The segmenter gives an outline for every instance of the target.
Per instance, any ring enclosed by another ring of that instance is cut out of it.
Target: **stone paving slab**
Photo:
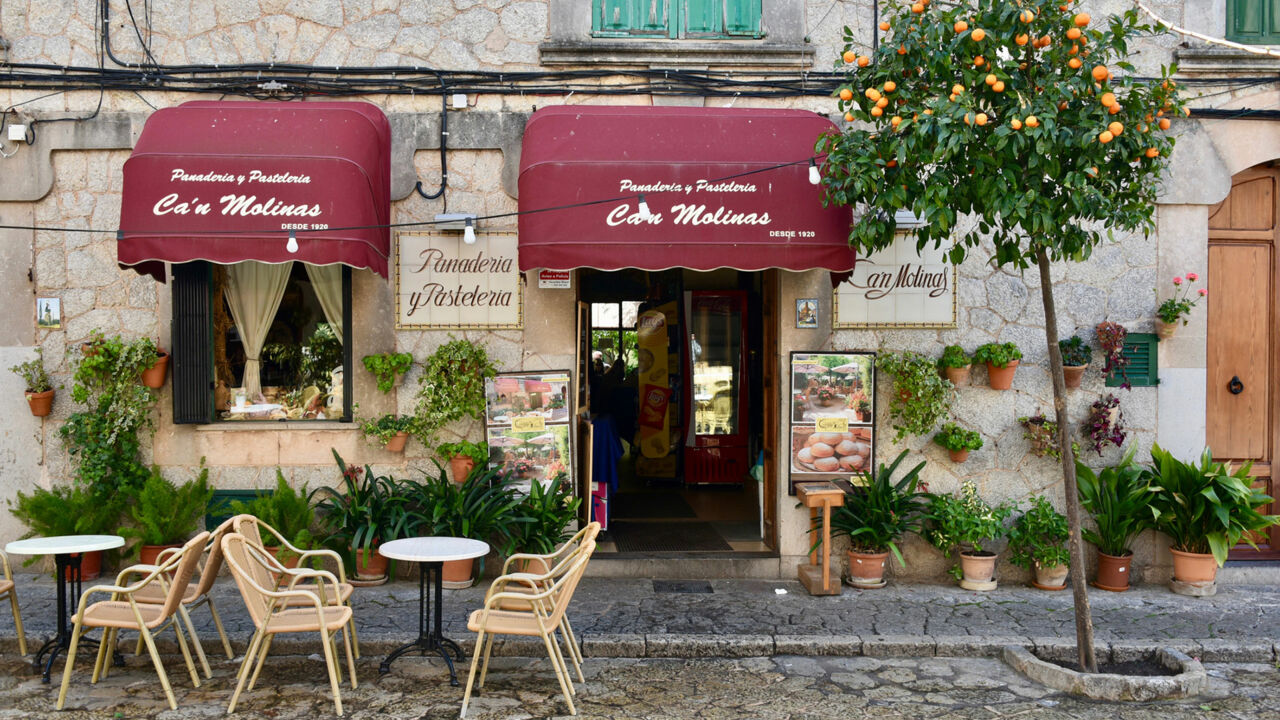
[[[877,591],[845,588],[840,596],[813,597],[795,581],[711,580],[712,593],[659,593],[649,579],[586,577],[581,584],[568,614],[586,654],[595,657],[738,657],[776,654],[898,656],[995,656],[1005,644],[1050,648],[1050,653],[1074,655],[1075,627],[1070,595],[1008,585],[987,593],[967,592],[953,585],[893,583]],[[1121,659],[1140,657],[1155,646],[1173,647],[1210,662],[1274,662],[1280,642],[1280,587],[1223,586],[1213,598],[1190,598],[1174,594],[1162,585],[1139,585],[1125,593],[1090,592],[1099,656]],[[416,636],[418,627],[418,590],[416,580],[356,589],[353,599],[361,643],[368,655],[382,654]],[[37,647],[54,629],[54,584],[52,576],[20,573],[17,589],[30,644]],[[444,633],[468,650],[475,636],[465,628],[468,613],[482,605],[486,584],[444,592]],[[235,645],[242,646],[253,630],[233,582],[225,577],[214,587],[214,599]],[[16,651],[16,634],[5,604],[0,607],[0,653]],[[210,614],[199,607],[192,616],[210,654],[218,649]],[[541,655],[541,643],[509,639],[495,653]],[[307,638],[281,639],[281,649],[313,647]]]

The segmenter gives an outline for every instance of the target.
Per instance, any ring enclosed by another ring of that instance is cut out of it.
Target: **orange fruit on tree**
[[[1040,38],[1040,47],[1045,48],[1050,47],[1052,43],[1052,38],[1047,35]]]
[[[1154,158],[1160,155],[1158,148],[1153,147],[1149,147],[1145,152],[1145,156],[1148,158]]]
[[[1058,106],[1059,111],[1060,110],[1066,110],[1068,106],[1068,105],[1067,101],[1061,101]]]
[[[1122,110],[1122,106],[1118,103],[1116,103],[1108,108],[1108,112],[1112,115],[1117,114]]]
[[[959,20],[953,25],[953,29],[957,34],[965,32],[969,27],[967,22],[963,20]]]
[[[1020,46],[1025,46],[1028,42],[1030,38],[1027,34],[1020,34],[1015,37],[1015,43]]]
[[[972,121],[971,114],[966,112],[962,119],[966,125],[971,125]]]
[[[1063,4],[1059,6],[1059,10],[1063,12],[1065,12],[1069,9],[1069,5]]]
[[[952,94],[958,95],[963,93],[965,91],[965,87],[958,83],[953,86],[951,90]]]
[[[1189,117],[1191,113],[1191,111],[1190,107],[1184,107],[1183,110],[1185,116]]]
[[[845,113],[844,118],[845,122],[854,122],[855,116],[851,113]]]
[[[1091,19],[1090,15],[1086,13],[1079,13],[1074,16],[1073,21],[1076,26],[1082,28],[1086,26],[1090,23]]]
[[[1019,18],[1022,23],[1028,24],[1035,20],[1035,13],[1028,9],[1023,9],[1019,14]]]
[[[978,113],[975,117],[975,123],[979,126],[983,126],[988,122],[988,116],[984,113]]]
[[[1110,107],[1116,104],[1117,100],[1113,92],[1105,92],[1099,98],[1099,102],[1105,107]]]
[[[896,128],[901,124],[902,120],[901,116],[893,116],[890,121],[892,126]]]
[[[1026,117],[1025,123],[1027,127],[1034,128],[1038,127],[1040,123],[1037,117],[1033,115]]]
[[[998,78],[993,74],[989,74],[985,76],[984,82],[989,86],[993,86],[997,82]]]
[[[1076,55],[1079,51],[1079,46],[1074,44],[1068,49],[1068,55]]]
[[[883,21],[878,24],[881,31],[888,31],[890,28],[890,23],[886,21]]]
[[[1161,118],[1158,123],[1159,128],[1162,130],[1167,130],[1170,128],[1171,124],[1170,120],[1167,118]]]
[[[910,7],[912,14],[920,14],[924,12],[924,7],[923,3],[918,2],[914,4]]]
[[[1110,75],[1108,68],[1104,65],[1097,65],[1092,69],[1091,74],[1094,80],[1098,82],[1102,82],[1108,79]]]
[[[860,67],[865,67],[869,65],[871,61],[868,56],[859,56],[857,59],[857,65]]]
[[[891,159],[886,163],[886,167],[891,168],[896,167],[897,163],[896,159]]]
[[[932,109],[928,108],[927,108],[923,111],[925,115],[932,115],[933,113]]]
[[[1159,109],[1158,111],[1157,109],[1156,116],[1159,117],[1163,117],[1165,113],[1163,109]]]
[[[1079,28],[1073,27],[1066,32],[1066,37],[1072,40],[1076,40],[1080,38],[1082,34],[1082,32]]]
[[[995,92],[1000,93],[1004,91],[1006,87],[1004,81],[998,81],[992,85],[992,90]]]
[[[888,97],[881,96],[876,102],[876,107],[881,108],[885,108],[889,103]]]
[[[867,88],[865,91],[865,96],[869,99],[876,101],[880,99],[881,95],[877,89],[873,88]]]
[[[1110,142],[1114,139],[1114,135],[1109,131],[1102,131],[1098,136],[1098,141],[1103,144],[1106,144]]]
[[[1079,69],[1083,64],[1081,60],[1077,57],[1073,57],[1068,60],[1068,66],[1072,69]]]
[[[1023,125],[1022,121],[1016,118],[1013,118],[1010,123],[1011,128],[1016,131],[1022,129]]]
[[[907,50],[905,46],[906,45],[900,45],[900,46],[897,51],[898,55],[903,55],[907,54]]]
[[[883,84],[883,91],[886,93],[890,93],[896,91],[896,83],[890,79]]]
[[[980,28],[976,28],[971,34],[971,38],[976,42],[980,42],[985,38],[986,34],[984,30]]]
[[[979,67],[985,64],[985,58],[980,55],[974,58],[973,63],[974,67]]]
[[[880,106],[876,106],[871,108],[870,115],[874,117],[879,117],[883,115],[883,110]]]
[[[1124,128],[1123,124],[1117,121],[1114,121],[1108,125],[1108,129],[1114,136],[1118,136],[1122,134]]]
[[[853,95],[852,91],[848,88],[842,88],[839,93],[840,99],[844,101],[848,101],[852,99]]]
[[[852,50],[848,50],[843,53],[842,57],[843,61],[847,64],[851,64],[855,62],[858,56]]]
[[[1085,171],[1087,175],[1092,177],[1096,177],[1098,173],[1098,169],[1095,165]]]

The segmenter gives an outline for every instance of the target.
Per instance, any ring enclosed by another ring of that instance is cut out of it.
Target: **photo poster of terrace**
[[[789,473],[791,494],[795,494],[795,483],[820,480],[843,481],[838,484],[861,484],[861,474],[873,472],[875,456],[875,354],[871,352],[792,352],[791,356]]]
[[[535,373],[502,373],[486,381],[486,436],[489,452],[489,467],[496,467],[515,478],[520,489],[527,492],[534,480],[544,486],[562,472],[569,487],[574,487],[569,418],[570,372],[564,370]]]

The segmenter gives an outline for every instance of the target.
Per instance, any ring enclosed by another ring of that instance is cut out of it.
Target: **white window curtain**
[[[229,306],[246,354],[243,384],[250,402],[254,402],[261,392],[260,369],[260,356],[266,337],[278,311],[291,273],[292,263],[270,264],[252,261],[228,265],[228,280],[225,292]]]
[[[341,343],[343,337],[343,321],[342,266],[337,264],[320,266],[321,265],[304,264],[313,287],[321,305],[328,324],[332,327]]]

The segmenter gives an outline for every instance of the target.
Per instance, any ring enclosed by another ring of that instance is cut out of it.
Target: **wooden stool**
[[[838,579],[833,584],[830,570],[831,508],[843,505],[845,495],[843,491],[831,482],[814,482],[812,483],[797,483],[796,488],[797,497],[802,504],[810,509],[811,527],[815,524],[820,508],[822,515],[822,531],[819,541],[821,545],[821,562],[819,566],[818,547],[814,547],[809,556],[810,563],[798,565],[798,576],[800,581],[812,595],[841,595],[841,588]]]

